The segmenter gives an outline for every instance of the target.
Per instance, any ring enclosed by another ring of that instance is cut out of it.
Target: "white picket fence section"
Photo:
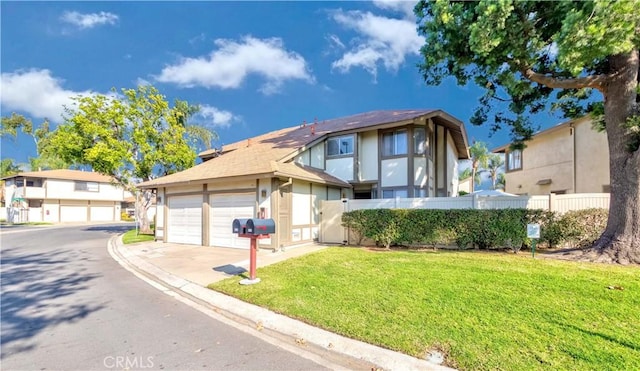
[[[347,239],[347,231],[341,224],[342,213],[362,209],[495,209],[518,208],[551,210],[555,212],[564,213],[568,211],[592,208],[609,209],[610,197],[608,193],[585,193],[581,194],[522,196],[475,196],[453,197],[413,198],[380,199],[362,200],[351,200],[347,199],[327,201],[321,201],[320,243],[344,243]]]

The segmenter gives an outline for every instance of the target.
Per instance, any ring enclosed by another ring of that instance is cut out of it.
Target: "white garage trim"
[[[232,223],[234,219],[245,218],[255,218],[256,193],[228,194],[224,194],[214,194],[210,195],[210,218],[209,233],[211,246],[249,249],[250,241],[248,238],[239,238],[236,234],[232,233]]]
[[[202,195],[188,195],[186,196],[171,196],[167,197],[168,210],[167,227],[167,241],[174,243],[193,244],[202,245]]]

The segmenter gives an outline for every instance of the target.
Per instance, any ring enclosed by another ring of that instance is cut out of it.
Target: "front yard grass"
[[[259,269],[257,274],[263,281],[256,285],[242,286],[237,283],[242,277],[234,277],[208,286],[213,289],[340,334],[422,358],[430,349],[445,352],[447,365],[466,370],[487,369],[522,370],[540,369],[621,370],[640,369],[640,268],[530,258],[524,254],[516,255],[468,252],[373,251],[365,249],[336,247]]]
[[[153,241],[154,239],[155,238],[153,234],[149,235],[150,234],[140,234],[136,232],[139,232],[135,229],[134,229],[127,231],[123,236],[123,244],[128,244],[140,242]]]

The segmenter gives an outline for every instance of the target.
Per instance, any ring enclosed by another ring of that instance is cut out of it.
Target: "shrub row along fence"
[[[541,224],[542,230],[541,242],[551,246],[567,245],[582,246],[596,238],[604,229],[609,201],[609,194],[573,194],[563,195],[508,197],[471,197],[396,199],[321,201],[322,216],[320,241],[327,243],[362,243],[364,238],[384,246],[393,244],[410,245],[455,245],[459,247],[496,248],[510,247],[516,249],[531,242],[526,239],[526,224],[534,222]]]
[[[392,245],[445,246],[456,246],[461,249],[472,248],[485,249],[510,248],[517,252],[524,246],[530,246],[531,241],[526,236],[526,223],[537,223],[541,225],[541,235],[540,242],[549,246],[567,245],[579,247],[591,244],[600,234],[606,225],[607,211],[602,209],[591,209],[572,211],[563,214],[542,210],[513,209],[470,210],[405,209],[367,209],[342,213],[342,224],[350,230],[350,244],[362,244],[366,239],[388,248]]]

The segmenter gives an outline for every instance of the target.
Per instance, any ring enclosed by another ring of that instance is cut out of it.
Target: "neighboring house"
[[[559,124],[536,134],[527,142],[524,150],[510,150],[509,145],[502,146],[492,151],[496,153],[505,153],[505,175],[506,185],[505,192],[521,195],[539,195],[553,193],[557,194],[574,193],[608,193],[610,188],[608,143],[606,133],[593,130],[591,120],[588,116]]]
[[[5,197],[7,205],[8,222],[71,222],[120,221],[121,203],[124,199],[124,192],[122,188],[110,184],[110,178],[98,173],[64,169],[66,170],[51,170],[31,172],[25,172],[3,178],[5,182]]]
[[[472,177],[468,177],[468,178],[461,180],[459,180],[458,189],[458,193],[462,193],[463,192],[466,194],[470,194],[472,191]]]
[[[377,111],[282,129],[225,146],[220,150],[205,151],[199,155],[204,162],[184,171],[142,183],[139,187],[155,189],[157,197],[156,237],[165,241],[210,246],[248,248],[249,240],[232,234],[232,221],[237,218],[273,218],[276,223],[276,233],[272,238],[260,241],[261,246],[275,249],[317,239],[320,220],[336,216],[319,214],[320,200],[450,196],[457,195],[458,159],[469,159],[464,124],[441,110],[401,110],[397,111]]]

